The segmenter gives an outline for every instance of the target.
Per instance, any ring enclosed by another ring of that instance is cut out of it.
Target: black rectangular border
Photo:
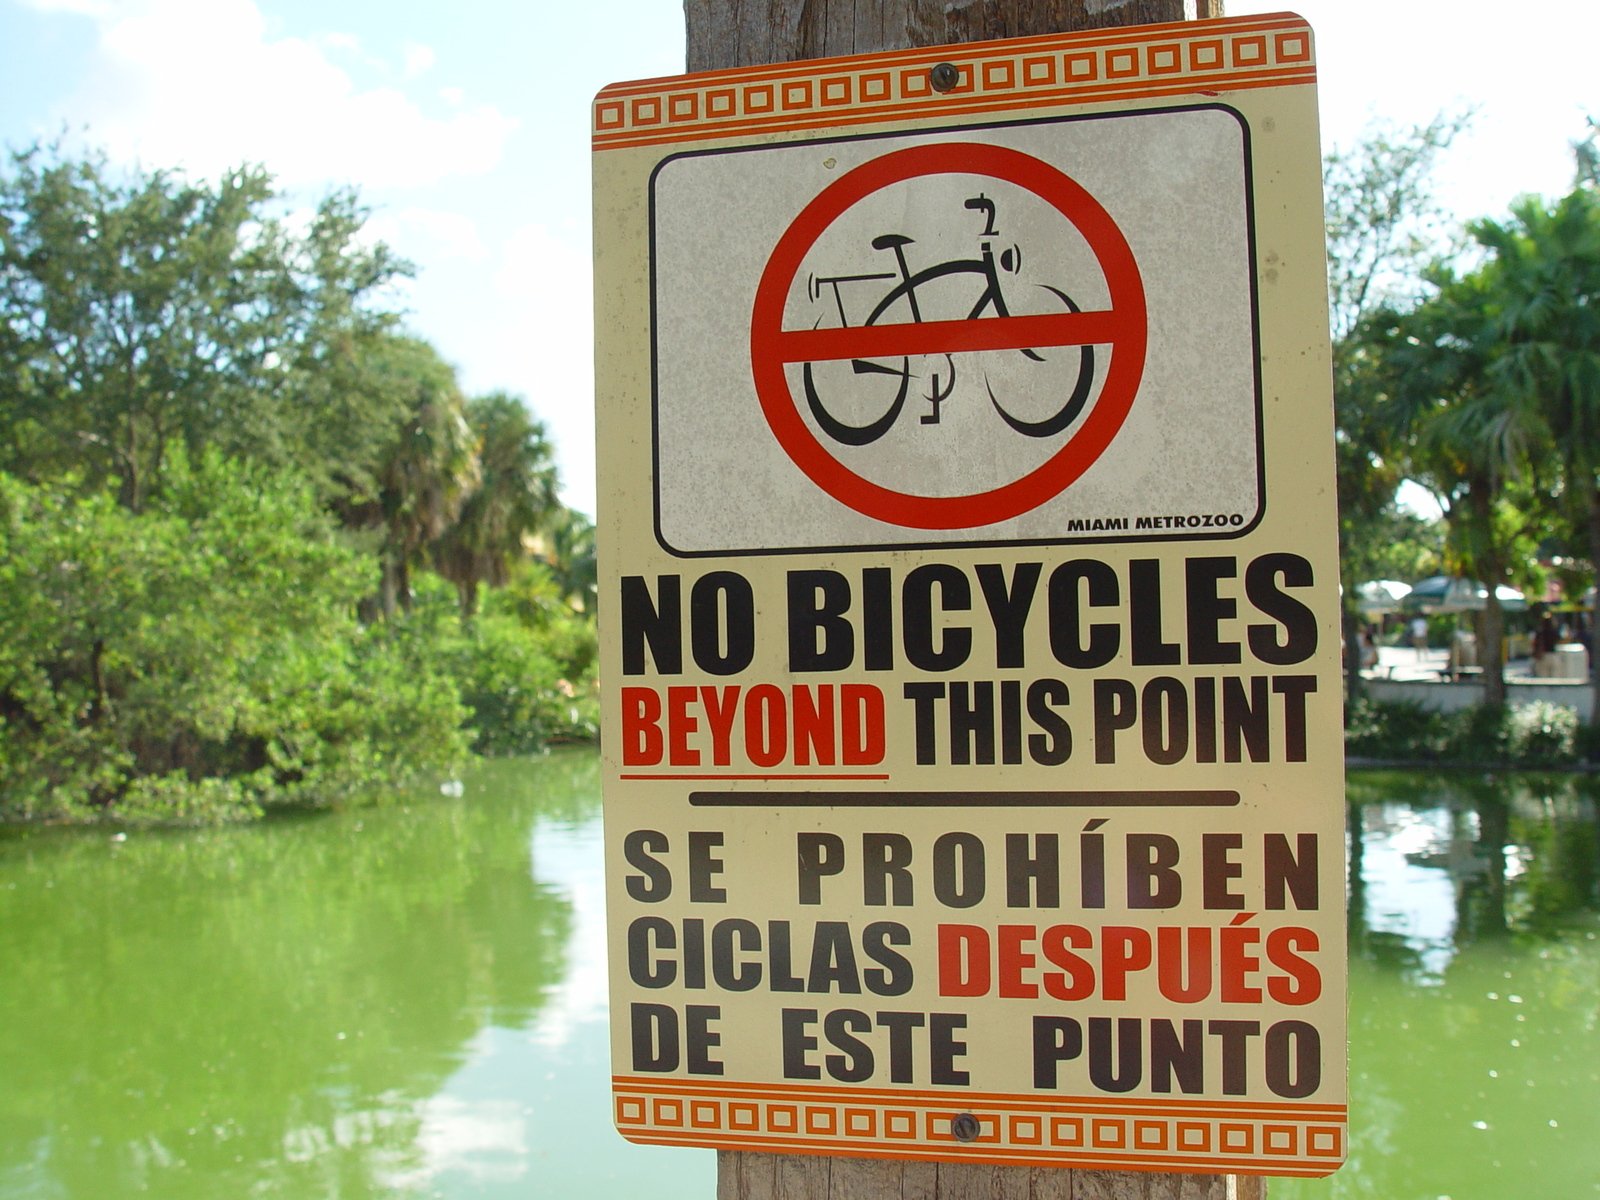
[[[652,527],[657,545],[675,558],[690,560],[837,553],[886,553],[895,551],[1044,546],[1183,543],[1237,539],[1248,535],[1264,520],[1268,505],[1265,465],[1265,442],[1253,149],[1249,121],[1236,109],[1221,102],[1156,106],[1112,112],[1046,116],[1016,120],[928,126],[824,138],[808,138],[684,151],[663,157],[651,170],[648,183],[648,222]],[[1254,516],[1242,525],[1213,533],[1195,532],[1164,536],[1013,538],[949,540],[705,550],[681,550],[665,537],[661,522],[656,229],[656,181],[666,166],[681,159],[757,152],[801,146],[825,146],[867,141],[888,141],[934,134],[975,132],[1202,111],[1222,112],[1238,121],[1242,136],[1253,389],[1255,405],[1255,453],[1258,501]]]

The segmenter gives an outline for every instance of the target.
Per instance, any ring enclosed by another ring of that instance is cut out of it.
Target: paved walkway
[[[1440,682],[1449,663],[1449,654],[1446,648],[1430,648],[1420,653],[1410,646],[1389,646],[1380,645],[1378,649],[1379,659],[1377,667],[1362,671],[1366,678]],[[1507,680],[1535,681],[1532,660],[1528,658],[1514,658],[1506,664],[1504,675]],[[1541,679],[1537,682],[1583,682],[1580,680],[1562,680]]]

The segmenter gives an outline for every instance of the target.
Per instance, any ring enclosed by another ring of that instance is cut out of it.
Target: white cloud
[[[436,55],[432,48],[423,44],[408,43],[404,51],[404,74],[407,79],[415,78],[425,73],[435,65]]]
[[[487,258],[487,250],[473,218],[461,212],[417,207],[377,211],[366,223],[363,232],[372,239],[385,242],[402,256],[417,262],[445,260],[480,262]]]
[[[320,34],[314,39],[314,43],[321,48],[357,53],[360,51],[360,40],[353,34],[338,31]]]
[[[93,16],[99,16],[111,12],[113,8],[112,0],[23,0],[27,6],[41,12],[63,12]]]
[[[532,412],[546,423],[562,459],[563,497],[567,503],[593,514],[595,494],[591,260],[584,236],[562,236],[541,224],[522,226],[494,251],[501,264],[491,283],[493,322],[476,330],[470,345],[452,344],[452,349],[467,365],[465,382],[471,392],[501,387],[524,395]]]
[[[117,157],[137,157],[149,166],[181,165],[207,176],[244,161],[264,163],[289,188],[348,182],[366,187],[415,186],[454,176],[483,174],[493,168],[517,122],[493,106],[462,103],[440,116],[428,112],[398,87],[361,87],[329,55],[362,51],[347,34],[325,34],[315,39],[270,36],[254,0],[134,0],[113,6],[86,0],[32,0],[38,7],[89,15],[99,32],[98,58],[85,83],[56,116],[72,125],[87,124],[91,139]],[[431,66],[432,51],[417,45],[408,49],[402,71]]]

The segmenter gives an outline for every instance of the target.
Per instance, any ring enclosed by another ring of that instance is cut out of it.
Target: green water
[[[1272,1200],[1367,1197],[1385,1200],[1556,1200],[1600,1196],[1600,839],[1595,781],[1558,777],[1354,773],[1349,789],[1352,830],[1350,871],[1351,1141],[1348,1164],[1329,1180],[1272,1182]]]
[[[610,1132],[597,767],[592,753],[574,751],[535,762],[490,763],[466,778],[464,796],[421,795],[382,809],[275,820],[254,827],[196,832],[0,831],[0,1198],[367,1198],[712,1197],[716,1170],[712,1153],[629,1146]],[[1352,780],[1352,939],[1352,1163],[1331,1181],[1274,1181],[1273,1198],[1337,1196],[1416,1200],[1600,1196],[1600,922],[1596,916],[1600,837],[1593,786],[1573,780],[1360,774]]]

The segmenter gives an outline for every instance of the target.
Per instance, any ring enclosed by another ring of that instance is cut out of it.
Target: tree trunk
[[[400,579],[397,560],[391,550],[385,549],[381,557],[380,602],[381,613],[386,620],[394,617],[398,607],[400,591]]]
[[[1357,591],[1359,580],[1342,578],[1341,626],[1343,641],[1343,660],[1345,679],[1346,721],[1347,726],[1349,709],[1361,699],[1363,692],[1361,634],[1366,623],[1360,608],[1360,597]]]
[[[413,597],[410,582],[409,560],[401,554],[396,556],[395,579],[398,603],[401,609],[408,614],[411,610]]]
[[[131,407],[126,420],[126,446],[122,453],[125,466],[120,491],[119,502],[132,513],[141,512],[143,499],[138,458],[139,449],[137,423]]]
[[[1144,1172],[1137,1173],[919,1162],[906,1162],[723,1151],[718,1160],[718,1200],[1008,1200],[1266,1200],[1266,1180],[1260,1177]]]
[[[1493,707],[1503,707],[1507,701],[1507,691],[1503,668],[1504,614],[1502,605],[1495,592],[1500,576],[1496,571],[1493,582],[1486,583],[1487,592],[1483,622],[1484,638],[1479,657],[1484,681],[1484,704]]]
[[[1220,0],[852,0],[685,0],[687,69],[691,72],[957,43],[1223,16]],[[1152,1173],[1133,1173],[836,1158],[743,1151],[720,1151],[717,1200],[843,1200],[896,1197],[902,1200],[1260,1200],[1265,1196],[1265,1181],[1255,1177]]]
[[[90,655],[90,671],[93,694],[88,713],[90,725],[98,724],[105,715],[107,700],[107,687],[104,672],[104,639],[97,638],[92,645]]]
[[[942,0],[685,0],[687,69],[692,72],[935,45],[1222,16],[1222,0],[970,0],[965,4]]]
[[[1507,698],[1502,655],[1504,621],[1503,610],[1495,590],[1505,579],[1505,565],[1501,555],[1492,548],[1477,556],[1471,565],[1483,580],[1487,592],[1483,623],[1483,643],[1479,648],[1478,657],[1484,683],[1484,704],[1496,707],[1504,706]],[[1475,481],[1468,497],[1472,519],[1480,533],[1482,546],[1493,546],[1493,503],[1491,490],[1486,481]]]
[[[1587,644],[1589,652],[1589,664],[1591,695],[1590,725],[1600,727],[1600,655],[1596,654],[1595,638],[1600,631],[1600,575],[1600,481],[1593,488],[1589,498],[1587,526],[1590,559],[1594,573],[1596,588],[1596,601],[1588,615]]]

